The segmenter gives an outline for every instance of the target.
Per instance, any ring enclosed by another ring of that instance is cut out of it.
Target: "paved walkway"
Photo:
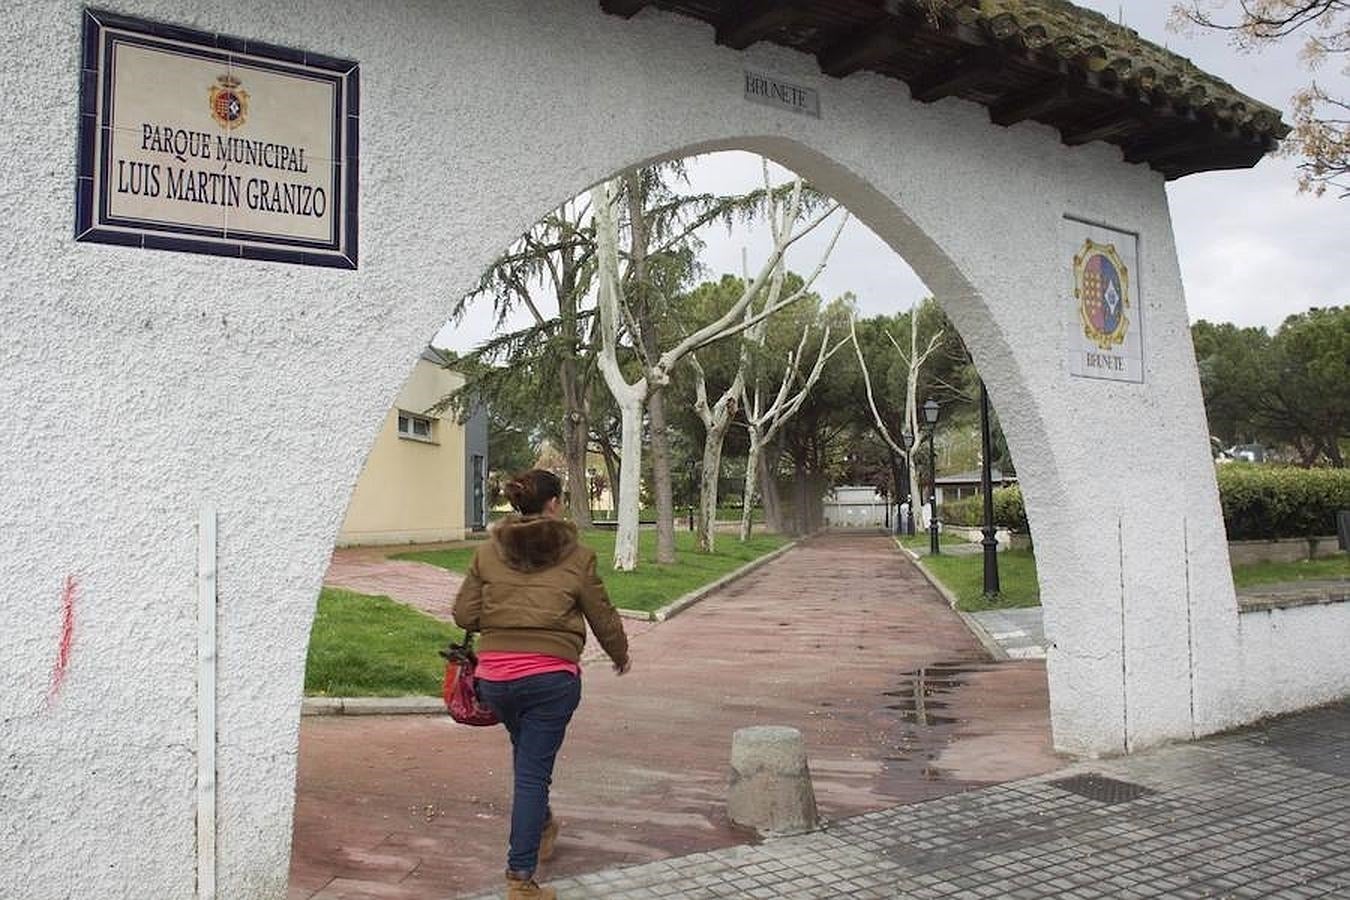
[[[732,731],[748,724],[787,724],[804,731],[822,814],[833,821],[1055,770],[1064,762],[1051,751],[1044,666],[1036,662],[991,663],[958,618],[886,536],[863,534],[815,538],[712,596],[689,611],[633,638],[634,671],[620,679],[598,664],[585,675],[586,696],[560,757],[553,799],[564,828],[550,876],[564,877],[743,845],[748,837],[732,829],[723,814]],[[294,900],[441,900],[491,888],[501,881],[509,804],[509,745],[503,730],[459,727],[445,717],[307,717],[302,723],[290,898]]]
[[[1350,705],[1350,701],[1228,736],[1109,761],[1078,764],[1068,770],[920,804],[889,809],[836,822],[823,832],[554,881],[563,900],[662,898],[847,898],[851,900],[966,898],[1137,900],[1144,898],[1272,898],[1278,900],[1350,897]]]
[[[440,567],[420,562],[391,559],[388,555],[400,552],[401,547],[353,547],[335,549],[324,579],[324,586],[343,588],[366,595],[391,597],[444,620],[450,619],[454,598],[462,581],[462,576]],[[459,543],[418,545],[416,549],[425,550],[463,546]]]
[[[969,614],[1012,659],[1045,659],[1047,644],[1044,632],[1042,608],[1038,607],[980,611]]]

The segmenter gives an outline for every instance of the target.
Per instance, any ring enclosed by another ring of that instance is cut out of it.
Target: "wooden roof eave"
[[[1246,97],[1182,59],[1091,12],[1054,0],[937,0],[938,15],[931,15],[928,0],[901,0],[883,5],[873,0],[597,0],[605,12],[628,18],[650,5],[712,24],[718,43],[740,50],[762,39],[815,55],[822,72],[836,78],[869,69],[907,81],[914,99],[928,103],[952,96],[984,104],[992,122],[1006,127],[1030,119],[1057,128],[1067,145],[1103,140],[1120,146],[1127,161],[1148,164],[1170,179],[1199,171],[1255,165],[1289,130],[1276,111]]]

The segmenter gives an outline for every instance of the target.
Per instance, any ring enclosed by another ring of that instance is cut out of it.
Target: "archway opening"
[[[978,374],[953,320],[873,230],[833,233],[844,212],[823,189],[801,208],[798,221],[821,226],[794,239],[781,267],[759,265],[773,251],[765,221],[783,223],[794,192],[792,170],[744,152],[638,169],[639,175],[681,181],[679,188],[654,185],[617,230],[630,242],[621,262],[633,266],[633,211],[651,207],[655,252],[648,256],[661,297],[644,322],[628,310],[619,361],[627,381],[652,367],[637,343],[645,326],[670,346],[722,314],[745,294],[762,268],[763,291],[802,296],[767,319],[760,336],[752,326],[700,346],[664,387],[676,563],[659,564],[657,522],[640,528],[637,572],[605,572],[617,605],[629,608],[639,670],[617,686],[597,670],[590,718],[583,712],[560,762],[557,807],[573,828],[564,873],[657,858],[740,840],[724,818],[721,781],[731,732],[738,724],[790,724],[806,731],[821,809],[832,819],[1054,768],[1043,662],[998,664],[896,542],[901,514],[928,508],[920,499],[934,495],[948,520],[939,545],[959,568],[973,560],[953,517],[971,505],[962,476],[978,465]],[[475,547],[473,510],[499,514],[492,486],[503,471],[542,463],[569,475],[569,507],[604,560],[615,559],[613,522],[623,420],[599,369],[597,227],[585,193],[559,207],[500,257],[422,358],[386,418],[381,441],[414,453],[449,444],[460,533],[445,532],[430,546],[390,546],[415,530],[389,526],[372,546],[338,549],[318,616],[346,615],[381,592],[449,628],[449,600]],[[292,885],[322,890],[322,879],[391,879],[468,893],[497,879],[510,792],[505,736],[465,730],[434,714],[388,721],[343,716],[306,718],[302,732]],[[713,480],[722,501],[749,500],[751,543],[740,541],[740,509],[721,523],[712,503],[713,554],[702,553],[694,535],[708,422],[696,411],[700,395],[709,414],[720,395],[733,400],[722,458],[732,476]],[[785,557],[658,627],[641,618],[681,598],[682,569],[698,569],[721,548],[730,570],[791,538],[804,540]],[[865,485],[885,501],[886,527],[820,537],[827,491]],[[378,442],[355,492],[345,531],[361,544],[362,497],[400,497],[397,486],[370,491],[370,476],[391,477]],[[568,393],[583,387],[586,429],[580,465],[570,458]],[[760,465],[744,462],[752,416],[775,424]],[[465,428],[477,414],[504,452],[496,461],[492,439],[478,470]],[[657,518],[653,466],[642,463],[640,523]],[[453,397],[424,392],[447,369],[467,388]],[[689,201],[689,245],[674,243],[684,226],[658,215]],[[1009,739],[1024,749],[992,765],[982,745]],[[370,847],[357,851],[339,838],[355,816]],[[945,408],[936,428],[928,428],[917,405],[932,398]],[[881,259],[887,270],[861,285],[857,275]],[[650,409],[642,420],[646,457],[654,446]],[[766,416],[778,398],[794,411],[779,422]],[[458,862],[427,865],[427,850],[439,848]],[[777,302],[765,292],[750,303],[750,317]],[[913,465],[895,456],[913,431]],[[758,545],[767,520],[780,536]],[[436,666],[429,642],[421,655]]]

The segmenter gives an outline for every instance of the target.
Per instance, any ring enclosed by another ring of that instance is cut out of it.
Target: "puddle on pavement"
[[[945,713],[950,708],[950,698],[964,684],[971,673],[982,671],[987,667],[966,661],[938,663],[903,673],[895,690],[884,691],[882,695],[894,701],[884,704],[886,709],[898,712],[903,721],[919,727],[931,727],[957,724],[961,720]]]
[[[989,670],[991,664],[976,660],[951,660],[900,673],[893,689],[883,691],[881,709],[892,718],[885,737],[886,751],[883,756],[883,778],[890,790],[900,796],[911,794],[915,800],[934,795],[919,784],[953,781],[953,774],[936,763],[950,745],[967,736],[957,733],[957,727],[965,722],[961,715],[964,705],[957,696],[974,674]]]

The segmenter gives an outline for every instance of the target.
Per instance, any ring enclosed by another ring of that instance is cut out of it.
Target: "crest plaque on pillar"
[[[1080,377],[1141,383],[1143,379],[1142,327],[1143,311],[1138,295],[1137,260],[1137,235],[1067,217],[1064,221],[1065,239],[1063,245],[1070,277],[1064,308],[1069,320],[1067,362],[1071,374]]]

